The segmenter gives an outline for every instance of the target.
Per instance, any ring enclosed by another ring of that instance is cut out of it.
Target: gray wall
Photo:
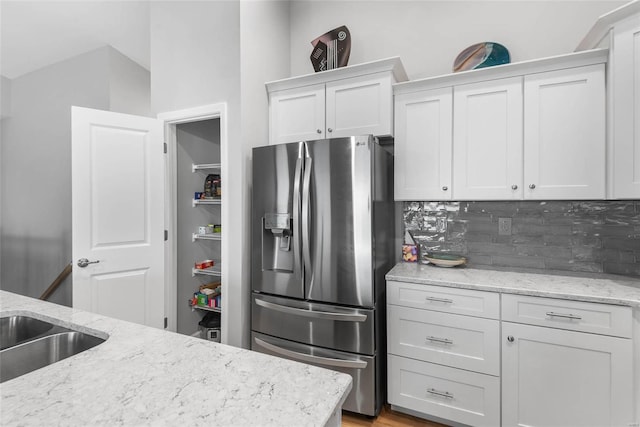
[[[126,75],[126,67],[121,63],[126,59],[109,47],[103,47],[11,80],[11,117],[2,120],[1,172],[1,214],[2,224],[0,246],[2,265],[0,282],[2,289],[38,298],[71,260],[71,105],[107,110],[111,109],[113,92],[121,97],[113,96],[114,103],[120,112],[128,112],[126,106],[130,103],[137,112],[141,102],[136,101],[137,92],[128,92],[117,88],[122,84],[131,81]],[[71,280],[67,279],[50,300],[67,305],[71,305]],[[137,71],[133,80],[140,80]],[[120,64],[112,69],[113,62]],[[119,77],[112,81],[113,74]]]
[[[411,230],[423,251],[437,251],[461,254],[467,257],[469,266],[518,267],[551,270],[621,274],[631,276],[640,276],[640,201],[524,201],[516,202],[403,202],[403,230]],[[498,233],[498,218],[512,218],[512,235],[502,235]]]

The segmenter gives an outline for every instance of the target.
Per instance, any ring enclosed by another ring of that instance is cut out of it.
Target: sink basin
[[[42,337],[0,351],[0,382],[4,382],[54,363],[89,349],[105,341],[104,339],[76,331],[70,331]]]
[[[18,315],[0,318],[0,383],[39,369],[89,349],[105,341],[106,340],[95,336],[56,325],[46,321],[27,316]]]
[[[39,336],[50,331],[54,328],[53,324],[41,320],[25,316],[18,315],[0,318],[0,350],[11,347]]]

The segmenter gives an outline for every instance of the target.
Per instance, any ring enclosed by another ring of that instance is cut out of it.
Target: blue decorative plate
[[[481,68],[510,63],[510,55],[508,50],[501,44],[493,42],[485,42],[472,45],[462,51],[456,58],[453,65],[453,72],[464,71]]]

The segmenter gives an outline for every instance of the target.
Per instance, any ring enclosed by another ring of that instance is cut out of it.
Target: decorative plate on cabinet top
[[[498,43],[492,42],[485,42],[472,45],[461,52],[455,59],[453,67],[453,72],[458,72],[499,65],[510,63],[510,54],[506,47]]]
[[[464,265],[466,262],[466,258],[458,255],[446,253],[427,253],[422,256],[423,260],[427,260],[430,263],[440,267],[454,267],[460,265]]]

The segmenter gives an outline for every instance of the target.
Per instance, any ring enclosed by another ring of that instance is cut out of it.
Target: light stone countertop
[[[109,425],[144,426],[196,426],[320,426],[336,421],[335,415],[351,389],[352,380],[349,375],[250,351],[106,317],[6,292],[0,290],[0,316],[27,314],[60,325],[108,339],[98,346],[43,368],[0,384],[0,426],[30,426],[53,425],[76,426]]]
[[[508,271],[459,267],[445,268],[427,264],[400,262],[385,275],[387,280],[399,281],[496,292],[574,300],[630,306],[640,308],[640,280],[623,276],[595,274],[549,274],[545,272],[540,273],[522,270]]]

